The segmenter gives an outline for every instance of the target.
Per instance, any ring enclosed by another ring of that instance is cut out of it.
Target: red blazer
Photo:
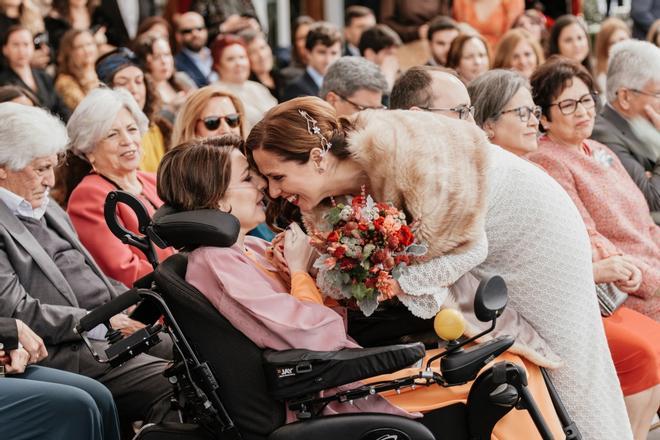
[[[97,174],[88,174],[73,191],[68,202],[67,211],[82,243],[94,258],[106,275],[121,282],[130,287],[138,279],[152,271],[152,267],[143,253],[135,247],[124,244],[112,234],[104,220],[104,205],[107,194],[112,191],[118,189],[110,182]],[[143,188],[142,194],[138,196],[151,215],[163,204],[156,194],[156,178],[154,174],[138,171],[138,176]],[[117,216],[124,227],[131,231],[138,233],[138,223],[137,218],[131,209],[121,203],[117,208]],[[161,261],[174,253],[173,248],[161,249],[156,246],[156,253]]]

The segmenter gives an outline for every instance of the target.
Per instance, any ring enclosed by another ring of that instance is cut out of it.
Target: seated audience
[[[314,350],[334,350],[360,347],[347,336],[343,317],[326,305],[306,267],[315,252],[309,244],[309,239],[295,223],[284,235],[284,251],[288,273],[279,271],[266,256],[267,242],[245,234],[265,219],[263,205],[265,181],[251,170],[241,151],[241,139],[230,135],[203,141],[195,141],[177,146],[165,156],[159,169],[158,180],[159,194],[167,204],[179,210],[214,209],[231,212],[240,222],[239,238],[231,248],[201,247],[190,253],[185,280],[195,287],[240,331],[259,347],[280,350],[295,348]],[[465,401],[470,385],[447,389],[439,386],[421,387],[398,396],[394,393],[386,398],[398,406],[394,406],[379,395],[353,404],[332,403],[324,410],[325,414],[369,411],[391,413],[411,417],[410,411],[430,411],[451,400]],[[527,367],[530,388],[554,433],[560,432],[538,370],[518,357],[509,354],[500,356]],[[495,427],[495,436],[502,438],[516,438],[524,432],[534,428],[528,413],[513,411]],[[403,369],[399,376],[414,373]],[[204,173],[193,172],[204,168]]]
[[[136,40],[135,46],[136,54],[150,77],[162,103],[162,110],[172,122],[177,112],[188,94],[198,86],[183,72],[175,72],[174,61],[168,39],[150,34],[146,34]]]
[[[139,65],[139,61],[136,55],[130,50],[126,48],[120,48],[99,58],[96,64],[96,71],[100,81],[113,88],[123,88],[130,92],[140,109],[147,116],[149,123],[148,131],[142,135],[142,157],[140,165],[141,170],[149,172],[155,172],[159,162],[168,147],[171,134],[172,125],[166,117],[161,114],[162,103],[150,77],[146,75]]]
[[[247,53],[247,48],[242,38],[232,35],[219,36],[212,46],[212,52],[215,70],[219,76],[219,81],[214,83],[227,90],[239,98],[243,104],[245,111],[247,128],[248,132],[263,116],[267,110],[277,104],[277,100],[273,97],[265,86],[257,82],[249,80],[250,72],[250,65]]]
[[[151,272],[153,268],[142,251],[121,242],[104,223],[104,204],[108,193],[117,190],[127,191],[135,196],[143,203],[151,216],[162,203],[156,194],[155,176],[150,173],[138,171],[142,153],[141,139],[148,126],[148,121],[128,92],[121,90],[96,89],[83,100],[70,119],[67,128],[70,139],[70,161],[87,162],[78,167],[64,166],[58,177],[65,186],[61,194],[64,205],[81,241],[107,276],[130,286],[138,279]],[[129,207],[121,205],[116,209],[119,220],[129,230],[139,234],[137,217]],[[172,254],[172,250],[156,248],[156,253],[161,261]]]
[[[8,29],[2,42],[2,53],[4,57],[5,64],[0,70],[0,85],[16,85],[28,89],[38,97],[40,105],[59,115],[63,119],[68,118],[69,112],[54,88],[53,80],[50,75],[43,70],[32,68],[30,63],[34,54],[35,49],[32,35],[28,29],[20,25],[14,25]]]
[[[380,109],[387,108],[382,104],[383,96],[387,94],[388,86],[385,78],[376,64],[360,57],[344,56],[331,65],[324,79],[320,92],[320,97],[329,103],[334,107],[338,117],[347,116],[366,109]]]
[[[503,36],[496,50],[493,61],[493,68],[513,69],[529,80],[534,70],[545,61],[542,49],[534,37],[523,29],[512,29]]]
[[[429,23],[427,38],[430,47],[431,57],[426,65],[437,66],[442,66],[446,65],[448,52],[452,42],[460,33],[459,27],[454,20],[447,16],[438,16]]]
[[[648,433],[653,412],[649,410],[660,406],[660,339],[649,335],[660,335],[660,324],[645,316],[626,307],[619,307],[611,316],[602,318],[608,343],[623,392],[631,424],[638,438],[643,438],[642,433]],[[542,109],[534,104],[529,84],[525,78],[514,72],[502,70],[492,70],[471,83],[468,89],[475,108],[475,122],[485,131],[492,142],[520,156],[537,150],[536,134]],[[594,263],[594,282],[599,283],[613,283],[624,288],[641,283],[641,271],[624,257],[613,256]]]
[[[489,70],[490,66],[490,51],[487,43],[479,34],[461,34],[452,41],[447,57],[446,67],[456,70],[463,83],[468,84],[474,79]]]
[[[660,47],[660,19],[657,19],[650,28],[646,38],[646,40],[654,44],[658,47]]]
[[[305,42],[305,48],[307,55],[307,64],[303,73],[286,85],[284,92],[284,101],[300,96],[317,96],[325,75],[329,66],[341,56],[341,35],[338,29],[334,25],[324,22],[318,22],[310,26]]]
[[[85,30],[71,29],[64,34],[61,40],[58,56],[58,74],[55,81],[55,89],[62,99],[69,111],[73,111],[82,99],[93,89],[99,86],[99,81],[95,69],[95,64],[98,54],[97,46],[91,33]]]
[[[20,319],[36,333],[42,336],[49,356],[40,364],[81,374],[98,380],[109,388],[115,400],[122,423],[138,420],[146,422],[162,420],[170,405],[171,386],[162,373],[168,364],[163,360],[145,353],[108,372],[106,364],[98,363],[73,329],[84,315],[114,298],[126,289],[124,285],[107,277],[80,242],[67,214],[47,194],[54,184],[54,169],[69,140],[63,123],[43,109],[12,103],[2,103],[0,108],[0,166],[0,241],[3,251],[0,257],[1,277],[0,316]],[[111,325],[125,333],[131,333],[144,325],[121,313],[110,318]],[[104,338],[106,328],[98,327],[89,333],[95,351],[101,352],[107,348]],[[164,341],[151,351],[167,352],[167,345]]]
[[[376,19],[372,10],[364,6],[354,5],[346,8],[344,16],[344,37],[345,41],[343,53],[344,56],[361,56],[361,52],[359,48],[359,44],[362,33],[366,30],[376,25]]]
[[[44,23],[39,9],[32,0],[3,0],[0,4],[0,41],[3,41],[6,33],[12,25],[21,25],[28,29],[32,35],[36,36],[44,32]]]
[[[242,138],[247,137],[247,131],[245,113],[242,102],[234,95],[217,86],[206,86],[195,91],[187,98],[180,110],[175,121],[172,136],[173,146],[195,139],[213,137],[231,133],[238,135]]]
[[[548,371],[569,412],[579,426],[584,438],[631,437],[623,399],[603,330],[594,288],[590,244],[580,214],[571,200],[557,183],[539,168],[494,145],[487,144],[485,149],[490,159],[485,171],[488,187],[486,194],[485,231],[487,242],[487,256],[470,272],[479,278],[492,273],[500,274],[507,282],[510,306],[517,313],[508,320],[499,320],[495,333],[513,334],[517,343],[525,341],[522,354],[541,366],[561,356],[562,365]],[[452,72],[442,68],[416,67],[409,70],[398,81],[391,98],[391,107],[439,110],[434,125],[443,126],[448,123],[446,117],[474,122],[470,97],[465,86]],[[459,124],[465,132],[471,125],[453,120],[450,130],[455,131]],[[523,329],[526,322],[532,326],[534,333]],[[529,339],[538,332],[538,338]]]
[[[86,30],[90,30],[92,23],[92,15],[95,5],[87,0],[52,0],[52,8],[48,14],[44,19],[45,27],[49,36],[49,42],[55,53],[59,53],[59,49],[61,40],[66,32],[72,29],[81,31]],[[101,26],[93,33],[95,42],[101,45],[106,42],[105,31],[107,30]]]
[[[9,438],[60,438],[74,440],[120,440],[118,416],[112,395],[107,388],[95,380],[79,375],[40,366],[32,365],[46,358],[48,354],[42,339],[20,320],[0,317],[0,365],[4,365],[6,377],[0,378],[0,419],[3,434]]]
[[[606,89],[606,75],[611,47],[618,42],[631,38],[630,31],[626,23],[619,19],[614,17],[610,17],[603,21],[600,30],[596,36],[595,45],[594,49],[596,61],[594,72],[594,77],[599,91],[603,93]]]
[[[260,31],[246,30],[239,35],[244,41],[247,47],[247,52],[250,65],[250,75],[248,79],[261,84],[266,87],[274,98],[279,101],[282,95],[284,87],[284,80],[276,65],[271,47],[269,46],[264,33]]]
[[[519,16],[513,24],[512,28],[522,28],[531,34],[542,48],[545,48],[547,40],[546,17],[539,11],[535,9],[527,9],[524,13]]]
[[[561,55],[583,65],[591,75],[593,70],[592,67],[591,52],[589,38],[585,24],[577,17],[573,15],[565,15],[558,17],[550,30],[548,45],[548,56],[555,55]]]
[[[515,21],[525,10],[525,0],[492,0],[477,2],[470,0],[453,0],[453,16],[457,21],[467,23],[483,36],[488,43],[491,49],[496,47],[500,40],[504,35],[512,26]]]
[[[288,66],[282,69],[282,74],[285,84],[288,84],[303,74],[308,64],[308,59],[309,55],[305,47],[307,35],[311,26],[316,21],[307,15],[297,16],[293,23],[291,38],[291,54]]]
[[[399,46],[401,46],[401,39],[392,29],[385,25],[379,24],[363,32],[359,43],[360,51],[363,57],[379,66],[388,83],[388,89],[390,91],[399,74],[399,63],[397,55]]]
[[[576,62],[562,57],[555,57],[547,62],[536,71],[531,80],[534,101],[542,108],[541,124],[543,135],[539,141],[539,150],[528,155],[529,159],[539,164],[562,185],[577,207],[583,219],[590,237],[595,262],[616,255],[627,256],[642,273],[642,283],[636,290],[623,283],[619,287],[631,294],[626,301],[627,306],[656,320],[660,320],[660,226],[655,225],[649,213],[649,207],[643,195],[614,153],[604,145],[590,139],[595,121],[596,101],[592,77],[585,69]]]
[[[651,211],[660,211],[660,48],[647,42],[627,41],[618,44],[612,48],[607,77],[606,102],[596,120],[591,138],[604,144],[615,153],[628,173],[644,195]]]
[[[213,60],[210,49],[206,46],[208,37],[208,32],[205,26],[203,17],[199,14],[195,12],[185,12],[176,22],[176,28],[175,37],[179,50],[175,57],[175,65],[177,70],[186,73],[195,83],[199,88],[210,84],[218,80],[217,74],[213,69]]]

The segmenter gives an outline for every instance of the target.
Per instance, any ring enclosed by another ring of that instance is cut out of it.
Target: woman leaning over
[[[95,69],[95,63],[98,56],[97,46],[91,33],[86,30],[71,29],[64,34],[61,40],[58,56],[58,72],[55,82],[55,88],[69,110],[73,111],[83,98],[93,89],[100,84]]]
[[[81,241],[107,275],[130,286],[138,279],[152,271],[151,265],[141,251],[123,243],[111,233],[104,220],[104,205],[107,194],[112,191],[123,190],[137,196],[151,216],[162,203],[156,194],[155,174],[138,171],[142,153],[141,138],[147,128],[148,121],[131,96],[125,90],[95,89],[81,102],[74,112],[67,126],[71,141],[67,161],[57,178],[60,183],[59,202],[64,204]],[[120,205],[116,211],[121,224],[137,233],[137,219],[132,210]],[[171,249],[157,249],[156,253],[161,260],[174,253]]]
[[[539,164],[562,185],[580,211],[591,240],[594,262],[613,256],[621,256],[630,264],[641,271],[641,285],[632,279],[627,282],[618,282],[619,288],[631,294],[626,302],[627,306],[656,320],[660,320],[660,226],[655,225],[650,215],[648,205],[643,195],[613,152],[604,145],[590,139],[594,124],[597,100],[591,75],[576,62],[562,58],[553,58],[537,70],[531,80],[534,101],[542,107],[541,130],[544,134],[539,140],[539,150],[528,155],[529,159]]]
[[[608,343],[623,392],[631,424],[637,438],[644,438],[641,433],[647,433],[653,412],[660,404],[660,338],[651,335],[660,336],[660,323],[624,306],[618,308],[612,316],[602,318]],[[475,121],[485,131],[492,142],[520,156],[537,151],[537,134],[541,110],[532,99],[529,83],[520,74],[506,70],[496,69],[488,72],[473,82],[468,88],[475,110]],[[595,283],[615,282],[626,286],[633,278],[639,280],[640,272],[623,257],[617,255],[595,262],[593,270]]]

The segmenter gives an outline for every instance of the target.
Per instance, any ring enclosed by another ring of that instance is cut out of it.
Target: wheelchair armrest
[[[331,352],[324,352],[299,349],[280,351],[266,350],[263,355],[265,372],[270,393],[274,398],[284,400],[302,396],[379,375],[393,372],[410,366],[425,356],[424,344],[419,343],[370,348],[347,349]]]

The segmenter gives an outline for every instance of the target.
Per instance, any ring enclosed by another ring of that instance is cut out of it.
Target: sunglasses
[[[241,121],[240,115],[236,113],[232,113],[224,116],[211,116],[201,119],[203,123],[207,130],[212,131],[217,130],[220,126],[223,118],[227,124],[231,128],[235,128],[239,126]]]
[[[179,31],[180,34],[186,35],[190,34],[195,31],[201,32],[206,29],[205,28],[205,27],[195,27],[191,28],[187,28],[181,29]]]

